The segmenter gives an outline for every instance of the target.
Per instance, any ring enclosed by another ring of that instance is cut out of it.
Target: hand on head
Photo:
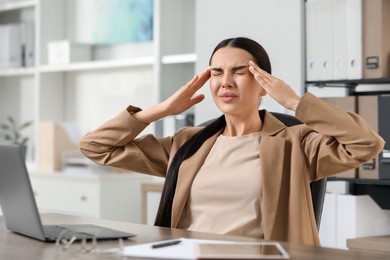
[[[260,68],[259,66],[252,61],[249,61],[249,71],[253,74],[255,79],[266,92],[268,94],[276,101],[285,108],[295,111],[300,101],[300,98],[291,87],[282,80],[273,76]]]
[[[163,103],[167,110],[169,115],[175,115],[180,114],[187,110],[204,99],[204,94],[195,94],[199,89],[203,87],[210,77],[210,69],[208,68],[200,74],[194,76],[194,78],[188,82],[178,90],[171,96],[163,102]]]

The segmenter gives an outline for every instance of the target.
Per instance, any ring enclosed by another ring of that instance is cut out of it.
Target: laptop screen
[[[17,145],[8,145],[0,144],[0,204],[7,228],[12,231],[43,240],[45,239],[40,218],[31,186],[29,177],[22,152],[21,147]]]
[[[53,242],[60,238],[63,230],[66,229],[66,233],[61,237],[70,236],[76,236],[77,239],[87,238],[106,239],[113,239],[134,237],[134,234],[88,224],[42,226],[40,216],[37,207],[25,162],[21,147],[14,145],[4,145],[0,144],[0,204],[4,217],[5,222],[8,229],[15,232],[44,241]]]

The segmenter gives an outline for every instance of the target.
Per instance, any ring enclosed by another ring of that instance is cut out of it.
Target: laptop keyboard
[[[78,239],[89,238],[93,237],[91,235],[83,233],[77,232],[71,230],[60,226],[50,225],[45,225],[44,227],[43,225],[44,232],[46,237],[52,239],[57,239],[60,235],[61,237],[61,239],[70,239],[75,236]]]
[[[76,237],[76,240],[80,240],[85,238],[87,239],[91,239],[95,238],[99,240],[115,239],[122,238],[128,238],[133,237],[136,235],[128,233],[107,228],[93,225],[89,224],[83,224],[79,225],[43,225],[45,235],[49,241],[55,241],[57,237],[68,240],[72,238],[72,237]]]

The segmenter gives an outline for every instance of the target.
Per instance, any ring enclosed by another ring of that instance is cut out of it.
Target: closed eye
[[[249,71],[248,66],[244,65],[246,66],[237,66],[232,68],[231,71],[233,74],[240,75],[245,75],[249,73]],[[223,73],[224,73],[222,68],[212,68],[211,71],[212,76],[214,76],[214,77],[223,75]]]
[[[236,66],[238,67],[234,67],[232,70],[232,72],[233,72],[238,75],[244,75],[248,73],[248,71],[249,73],[248,66]]]
[[[212,76],[219,76],[223,74],[223,70],[219,68],[212,68]]]

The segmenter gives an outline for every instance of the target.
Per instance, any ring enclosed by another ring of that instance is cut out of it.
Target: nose
[[[233,81],[231,75],[228,74],[230,73],[226,73],[222,76],[221,81],[221,87],[224,88],[231,88],[233,85]]]

